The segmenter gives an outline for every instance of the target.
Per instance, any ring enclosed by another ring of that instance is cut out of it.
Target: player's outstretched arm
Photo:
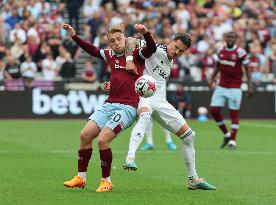
[[[219,62],[217,62],[215,68],[215,69],[212,74],[210,80],[208,81],[208,85],[210,89],[214,88],[215,86],[215,80],[217,75],[219,71]]]
[[[253,95],[253,86],[251,77],[251,73],[249,68],[248,65],[244,65],[246,77],[247,77],[248,88],[247,93],[247,95],[250,99]]]
[[[146,46],[142,48],[141,52],[144,57],[147,58],[151,57],[152,54],[155,53],[156,49],[157,49],[156,44],[152,36],[148,30],[144,25],[140,24],[135,24],[134,28],[137,32],[142,33],[146,42]]]
[[[100,53],[100,49],[96,47],[90,43],[83,40],[78,36],[76,35],[75,31],[72,27],[71,25],[67,24],[63,24],[62,27],[65,31],[66,30],[69,36],[84,50],[92,56],[103,59],[103,58]]]

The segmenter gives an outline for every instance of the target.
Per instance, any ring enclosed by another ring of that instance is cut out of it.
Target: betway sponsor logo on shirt
[[[96,110],[104,104],[108,96],[103,94],[98,96],[93,94],[88,96],[85,91],[69,91],[68,95],[61,94],[57,94],[53,96],[50,96],[46,94],[41,93],[41,89],[33,89],[32,96],[32,113],[39,115],[44,115],[52,112],[58,115],[61,115],[69,113],[74,115],[85,114],[90,114]]]
[[[235,61],[223,60],[219,60],[220,63],[226,65],[234,67],[236,63]]]

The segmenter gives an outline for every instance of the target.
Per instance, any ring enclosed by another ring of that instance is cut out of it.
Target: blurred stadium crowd
[[[76,75],[76,64],[80,59],[81,51],[75,43],[60,29],[60,25],[65,22],[71,24],[83,38],[102,48],[106,47],[105,34],[110,25],[121,23],[125,24],[126,35],[139,37],[134,33],[133,24],[138,23],[143,23],[151,30],[157,43],[163,43],[169,41],[173,35],[179,32],[189,32],[194,40],[190,52],[175,60],[170,79],[178,80],[201,81],[208,79],[214,68],[216,50],[223,45],[223,33],[233,30],[239,34],[238,44],[248,50],[253,82],[257,85],[261,82],[276,82],[276,12],[275,1],[271,0],[156,0],[147,1],[139,0],[78,0],[61,0],[57,1],[37,0],[2,0],[0,6],[0,81],[16,79],[23,79],[28,87],[32,87],[33,79],[51,80],[79,78],[86,82],[102,82],[109,79],[109,69],[103,62],[89,57],[84,60],[80,77]]]

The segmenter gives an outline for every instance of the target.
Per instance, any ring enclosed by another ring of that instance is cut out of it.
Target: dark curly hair
[[[186,33],[178,33],[178,35],[177,33],[173,39],[175,41],[180,40],[183,44],[187,46],[188,49],[191,45],[192,41],[190,34]]]

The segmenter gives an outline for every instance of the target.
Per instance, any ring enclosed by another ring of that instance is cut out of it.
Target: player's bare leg
[[[93,121],[89,120],[83,129],[80,134],[80,148],[78,152],[78,174],[73,179],[64,182],[64,186],[71,188],[77,187],[82,188],[84,188],[86,184],[86,174],[88,165],[92,155],[92,140],[97,137],[100,132],[100,129],[97,124]]]
[[[185,123],[179,130],[176,134],[183,142],[182,152],[188,171],[188,189],[193,189],[214,190],[217,188],[212,185],[208,183],[203,179],[198,177],[195,166],[195,151],[194,146],[195,136],[195,132],[191,129],[187,123]]]

